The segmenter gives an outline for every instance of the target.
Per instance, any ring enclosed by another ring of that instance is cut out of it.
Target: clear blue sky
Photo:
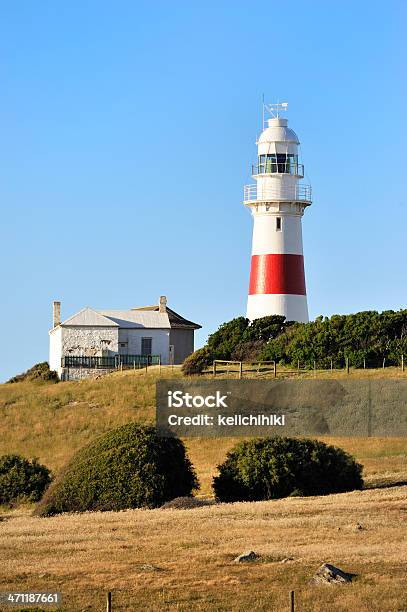
[[[313,185],[314,203],[303,219],[306,274],[310,315],[407,307],[406,129],[406,2],[343,1],[237,2],[106,1],[60,2],[0,2],[0,78],[1,334],[0,381],[48,357],[48,330],[51,324],[51,300],[61,299],[63,319],[87,305],[96,308],[124,308],[152,303],[166,293],[171,307],[204,326],[197,339],[198,347],[219,324],[245,312],[251,242],[251,216],[241,203],[243,183],[252,182],[248,171],[256,153],[255,141],[260,125],[262,92],[267,101],[289,101],[289,124],[299,134],[308,179]]]

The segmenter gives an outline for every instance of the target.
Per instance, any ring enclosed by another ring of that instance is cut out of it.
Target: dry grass
[[[4,513],[0,526],[1,551],[0,590],[61,590],[64,596],[63,611],[104,610],[104,591],[114,589],[114,610],[275,610],[288,610],[288,590],[296,589],[300,611],[407,611],[404,562],[406,540],[407,486],[316,498],[290,499],[273,502],[211,506],[188,510],[163,510],[69,515],[46,519],[32,518],[29,509]],[[64,383],[58,385],[27,383],[0,386],[0,453],[17,452],[27,456],[36,456],[56,472],[82,446],[108,429],[129,421],[151,422],[154,417],[154,383],[159,373],[130,372],[112,374],[99,380]],[[368,483],[407,480],[407,439],[325,439],[348,450],[364,465]],[[202,485],[201,495],[209,495],[212,475],[236,439],[189,439],[187,445]],[[354,584],[340,587],[311,587],[307,581],[324,560],[359,575]],[[261,554],[262,561],[243,566],[232,563],[233,557],[249,548]],[[143,568],[142,564],[152,564],[160,569]],[[180,375],[169,370],[164,377]],[[293,557],[294,561],[280,562],[285,557]]]
[[[155,390],[154,384],[158,374],[154,371],[146,375],[143,371],[128,371],[105,376],[95,380],[75,381],[57,384],[22,383],[0,385],[0,453],[15,452],[28,456],[36,456],[54,470],[60,469],[78,448],[82,447],[95,437],[115,427],[130,421],[152,422],[154,415]],[[171,376],[171,370],[165,376]]]
[[[36,456],[56,473],[77,450],[102,433],[129,421],[153,422],[155,415],[155,391],[154,384],[160,373],[152,368],[147,376],[143,371],[130,371],[109,375],[96,380],[87,380],[57,384],[22,383],[0,385],[0,455],[15,452],[27,457]],[[368,479],[381,478],[407,481],[407,442],[405,438],[398,439],[376,438],[336,438],[326,440],[344,448],[356,456],[365,467],[365,475]],[[211,481],[217,466],[223,459],[226,453],[235,443],[236,439],[189,439],[187,443],[192,461],[197,469],[201,483],[201,494],[207,495],[211,493]],[[179,371],[168,368],[162,372],[162,377],[180,376]]]
[[[288,591],[293,588],[297,591],[298,611],[325,611],[392,612],[407,610],[407,586],[405,582],[407,487],[368,491],[314,498],[293,498],[280,501],[208,506],[189,510],[142,510],[62,516],[42,520],[17,511],[0,524],[2,563],[0,590],[61,590],[64,600],[63,611],[103,610],[106,590],[113,590],[114,610],[265,610],[282,611],[288,609]],[[308,581],[322,562],[329,562],[358,575],[352,585],[318,587],[309,585]],[[262,555],[258,562],[234,565],[233,558],[249,548]],[[156,568],[142,567],[148,563]],[[283,563],[288,556],[294,559]]]

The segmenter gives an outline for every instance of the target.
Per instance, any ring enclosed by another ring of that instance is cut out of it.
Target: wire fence
[[[268,374],[273,373],[275,377],[277,365],[275,361],[267,361],[245,362],[239,361],[217,360],[213,360],[212,373],[214,377],[223,374],[238,374],[238,378],[243,378],[244,374],[255,373],[258,375],[263,374]]]
[[[400,355],[399,360],[374,359],[365,358],[356,362],[347,357],[339,361],[332,358],[302,362],[298,359],[296,364],[286,365],[273,361],[257,361],[251,362],[224,360],[213,360],[212,368],[203,372],[206,374],[210,374],[214,377],[221,375],[236,375],[240,379],[246,376],[250,377],[255,376],[270,376],[277,378],[279,374],[284,375],[297,375],[306,374],[312,372],[334,372],[344,371],[348,374],[353,370],[380,369],[385,369],[388,367],[397,367],[402,373],[406,372],[404,355]]]

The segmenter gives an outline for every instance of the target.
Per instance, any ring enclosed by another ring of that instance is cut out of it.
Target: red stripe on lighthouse
[[[249,295],[258,294],[283,294],[306,295],[304,268],[303,256],[294,254],[267,254],[263,255],[253,255],[251,261],[251,269],[249,291]]]

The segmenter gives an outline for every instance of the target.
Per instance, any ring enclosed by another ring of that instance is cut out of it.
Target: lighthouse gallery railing
[[[295,201],[312,202],[312,191],[310,185],[296,185],[284,187],[282,186],[277,188],[262,186],[259,187],[258,184],[244,185],[244,202],[265,201]]]

